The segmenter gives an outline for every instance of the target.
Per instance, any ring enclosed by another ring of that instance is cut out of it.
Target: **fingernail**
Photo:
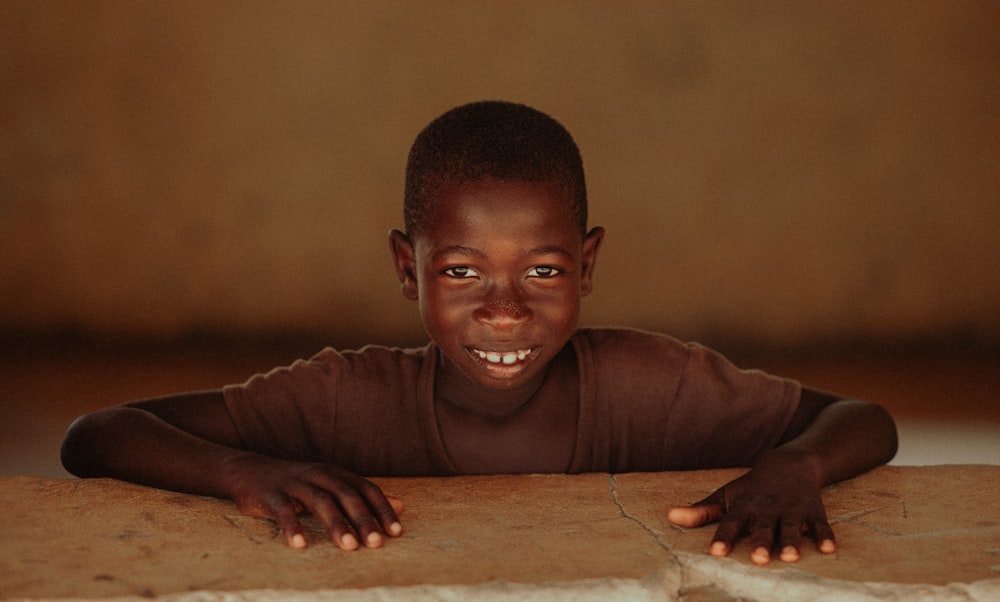
[[[341,538],[342,546],[345,549],[352,550],[358,548],[358,542],[353,534],[346,534]]]
[[[785,562],[795,562],[799,560],[799,550],[792,546],[787,546],[782,549],[780,555],[780,559]]]
[[[366,541],[366,545],[371,548],[377,547],[381,546],[383,540],[380,534],[376,532],[372,532],[367,536]]]
[[[389,527],[389,531],[391,535],[396,536],[400,535],[402,531],[402,525],[398,522],[393,522]]]
[[[751,560],[756,564],[761,565],[769,563],[770,558],[770,553],[766,548],[762,547],[758,547],[752,551],[751,556]]]
[[[306,547],[307,542],[305,537],[301,534],[296,534],[292,536],[290,542],[291,546],[295,548],[302,548]]]
[[[728,546],[724,542],[720,541],[716,541],[711,544],[709,551],[710,555],[717,556],[725,556],[728,551]]]
[[[820,552],[828,554],[836,551],[836,545],[834,541],[829,539],[825,539],[819,545]]]

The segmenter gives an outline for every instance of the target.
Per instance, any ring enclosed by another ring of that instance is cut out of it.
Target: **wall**
[[[970,334],[1000,340],[1000,75],[1000,7],[989,2],[528,2],[428,3],[392,2],[76,2],[4,0],[0,16],[0,331],[11,333],[75,332],[106,337],[169,339],[194,333],[294,334],[387,342],[421,339],[415,308],[398,294],[384,233],[399,224],[404,158],[413,136],[432,118],[454,105],[481,98],[503,98],[530,103],[560,119],[578,138],[588,170],[593,222],[609,228],[594,295],[584,304],[587,323],[634,325],[694,337],[782,344],[851,340],[890,340]]]

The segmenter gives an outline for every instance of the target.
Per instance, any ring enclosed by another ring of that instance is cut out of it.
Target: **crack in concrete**
[[[627,511],[618,496],[618,482],[615,474],[609,474],[610,494],[612,499],[622,516],[636,523],[645,531],[652,536],[659,546],[670,553],[672,557],[676,560],[677,558],[670,544],[664,540],[662,532],[649,526],[641,519],[635,515]]]
[[[885,508],[885,506],[878,507],[862,510],[837,516],[830,517],[829,522],[832,525],[841,522],[855,522],[855,519],[860,518],[881,510]]]
[[[668,556],[670,560],[661,570],[662,574],[655,578],[665,590],[669,599],[685,600],[690,599],[687,594],[691,580],[690,570],[688,565],[683,559],[663,537],[663,533],[647,524],[640,518],[627,510],[619,497],[617,476],[609,472],[609,492],[612,500],[622,517],[635,523],[654,539],[656,543]]]
[[[921,539],[930,537],[953,536],[959,537],[980,534],[985,534],[989,535],[1000,531],[1000,527],[976,527],[945,529],[908,533],[898,530],[885,528],[860,519],[864,517],[887,508],[886,506],[882,506],[858,511],[829,518],[831,525],[842,524],[851,524],[866,528],[875,533],[888,536],[897,539]],[[907,519],[907,513],[904,502],[902,509],[902,517]]]
[[[859,519],[885,509],[885,506],[872,508],[832,517],[828,520],[831,526],[838,524],[850,524],[859,526],[868,529],[872,532],[893,537],[898,537],[903,535],[903,531],[888,529],[884,528]]]
[[[273,521],[265,519],[256,519],[243,515],[222,514],[222,518],[232,526],[242,533],[251,541],[258,544],[268,543],[268,539],[262,537],[246,527],[246,521],[260,521],[268,523],[270,533],[270,539],[275,539],[281,535],[281,531]]]

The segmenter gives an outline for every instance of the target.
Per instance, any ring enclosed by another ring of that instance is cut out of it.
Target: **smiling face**
[[[406,297],[419,301],[421,318],[428,333],[446,357],[442,368],[455,371],[472,383],[492,389],[509,389],[540,382],[547,364],[557,355],[577,328],[581,297],[590,292],[593,266],[603,233],[598,227],[583,238],[577,223],[569,216],[567,196],[558,185],[545,183],[487,181],[447,187],[437,191],[433,218],[410,241],[398,230],[391,235],[396,266]]]

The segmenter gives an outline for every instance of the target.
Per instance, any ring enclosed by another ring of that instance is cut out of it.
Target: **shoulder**
[[[578,364],[585,386],[596,392],[601,400],[608,396],[663,400],[672,397],[687,368],[691,355],[690,346],[670,336],[641,330],[625,328],[580,329],[574,336],[573,342],[577,350]],[[639,402],[628,402],[632,405]]]
[[[594,355],[595,359],[605,360],[618,358],[642,363],[648,361],[686,364],[690,356],[692,346],[668,335],[630,328],[588,328],[577,330],[573,339],[578,348]]]
[[[287,366],[275,368],[265,373],[255,375],[241,385],[231,385],[223,389],[228,397],[243,396],[272,398],[277,395],[316,400],[351,392],[352,387],[393,386],[416,381],[430,352],[430,345],[417,349],[405,349],[370,345],[360,349],[343,351],[328,347],[307,359],[300,359]]]
[[[322,350],[304,363],[329,369],[368,370],[377,370],[418,369],[430,355],[431,345],[418,348],[407,348],[389,347],[378,345],[370,345],[354,350],[339,350],[329,347]]]

